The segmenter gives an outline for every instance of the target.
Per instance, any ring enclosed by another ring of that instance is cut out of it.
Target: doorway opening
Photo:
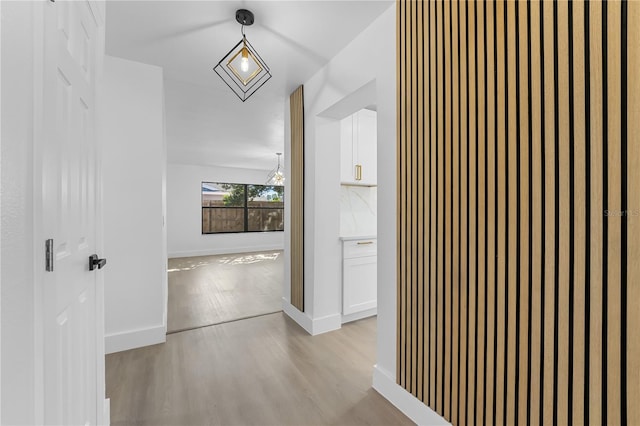
[[[282,292],[284,277],[283,250],[270,250],[268,251],[175,258],[170,258],[168,262],[168,302],[167,335],[179,332],[278,312],[282,310]]]
[[[331,179],[339,184],[332,199],[340,202],[335,203],[331,216],[337,218],[336,238],[341,250],[340,254],[332,258],[332,262],[338,262],[341,272],[341,323],[345,323],[377,315],[377,130],[376,81],[372,80],[319,114],[317,135],[318,143],[327,145],[331,143],[333,153],[339,157],[339,167],[328,165],[325,173],[339,174],[339,179]]]

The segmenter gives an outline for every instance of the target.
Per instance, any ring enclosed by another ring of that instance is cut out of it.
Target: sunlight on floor
[[[241,265],[252,264],[265,261],[273,261],[277,260],[281,253],[277,252],[271,253],[260,253],[237,256],[230,255],[225,257],[220,257],[213,259],[209,258],[206,260],[193,260],[196,259],[202,259],[200,258],[187,258],[183,261],[180,261],[176,267],[168,269],[169,273],[173,272],[186,271],[192,270],[215,263],[226,265]]]

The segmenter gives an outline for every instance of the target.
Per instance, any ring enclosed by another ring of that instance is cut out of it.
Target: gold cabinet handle
[[[373,241],[368,241],[364,242],[357,242],[358,245],[368,245],[373,244]]]
[[[360,180],[362,180],[362,165],[357,164],[355,167],[355,179],[359,181]]]

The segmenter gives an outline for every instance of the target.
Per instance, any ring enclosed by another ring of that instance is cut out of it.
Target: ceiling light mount
[[[241,26],[242,39],[225,55],[213,69],[234,93],[244,102],[269,80],[271,77],[270,69],[248,40],[244,32],[245,26],[251,26],[254,22],[254,16],[251,11],[244,9],[240,9],[236,11],[236,20]]]
[[[250,11],[246,9],[240,9],[236,11],[236,21],[240,24],[245,26],[249,26],[253,24],[254,22],[254,14]]]

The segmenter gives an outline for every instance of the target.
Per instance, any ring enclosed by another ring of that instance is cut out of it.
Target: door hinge
[[[46,271],[51,272],[54,270],[53,243],[53,239],[47,239],[45,243],[45,257],[46,255],[45,263],[45,267]]]

